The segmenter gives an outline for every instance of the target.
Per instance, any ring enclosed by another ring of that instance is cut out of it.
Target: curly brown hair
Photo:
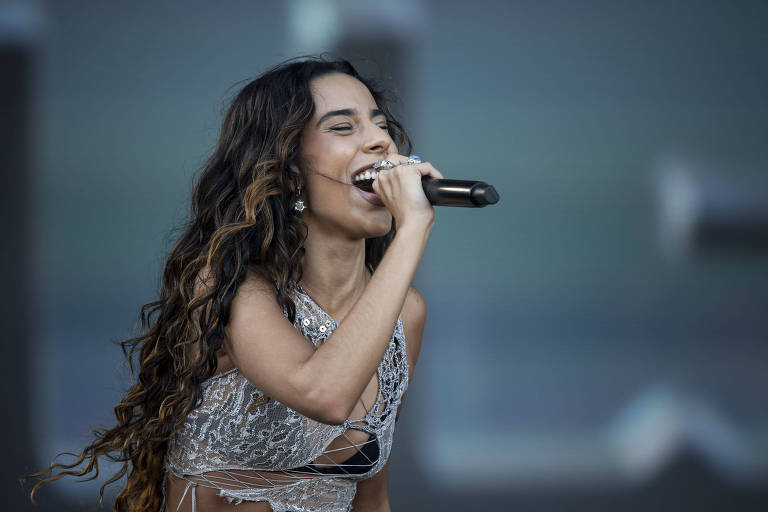
[[[49,467],[26,478],[39,478],[29,494],[32,501],[41,485],[69,475],[93,480],[99,476],[99,456],[122,463],[121,469],[101,486],[99,504],[103,502],[105,487],[126,475],[128,480],[115,499],[114,511],[156,512],[162,504],[163,463],[168,442],[190,412],[200,404],[202,383],[214,375],[217,367],[217,353],[223,342],[232,300],[250,269],[275,283],[276,301],[283,307],[292,323],[295,319],[295,305],[291,298],[292,287],[301,279],[307,225],[292,211],[303,176],[290,168],[295,162],[301,170],[300,141],[303,128],[311,120],[315,107],[309,84],[313,78],[332,73],[345,73],[366,84],[379,108],[385,112],[393,139],[406,154],[411,151],[409,138],[388,107],[386,98],[369,80],[363,79],[348,61],[304,57],[283,62],[245,85],[228,105],[215,150],[202,168],[193,191],[189,218],[169,255],[163,270],[159,299],[141,306],[141,335],[120,342],[134,381],[114,410],[118,424],[110,429],[95,430],[95,440],[69,463],[53,461]],[[395,222],[386,236],[366,240],[366,268],[375,270],[394,235]],[[201,289],[196,283],[204,271],[210,286]]]

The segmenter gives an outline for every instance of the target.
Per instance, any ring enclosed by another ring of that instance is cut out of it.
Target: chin
[[[390,213],[386,212],[386,215],[382,215],[381,221],[377,222],[372,222],[367,226],[365,230],[366,234],[365,238],[374,238],[381,237],[386,235],[390,232],[392,225],[392,218]]]
[[[389,233],[389,230],[385,230],[387,231],[383,231],[376,233],[370,233],[366,236],[366,240],[367,239],[377,238],[385,236]]]

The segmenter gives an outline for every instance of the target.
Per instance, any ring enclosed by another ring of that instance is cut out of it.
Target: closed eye
[[[334,131],[343,131],[352,130],[352,127],[347,125],[340,125],[338,126],[334,126],[329,128],[329,130]],[[385,123],[377,126],[383,130],[388,131],[390,127],[388,123]]]

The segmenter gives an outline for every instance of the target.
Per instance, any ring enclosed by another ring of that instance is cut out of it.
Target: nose
[[[366,124],[366,129],[363,150],[367,153],[388,153],[393,145],[393,142],[387,131],[382,129],[379,125],[370,122]]]

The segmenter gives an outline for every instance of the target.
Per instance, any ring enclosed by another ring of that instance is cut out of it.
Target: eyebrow
[[[320,118],[316,124],[318,126],[328,119],[335,116],[354,116],[358,115],[358,111],[355,109],[341,109],[339,110],[329,111]],[[386,116],[382,110],[378,109],[371,109],[370,114],[371,114],[371,118],[381,116]]]

